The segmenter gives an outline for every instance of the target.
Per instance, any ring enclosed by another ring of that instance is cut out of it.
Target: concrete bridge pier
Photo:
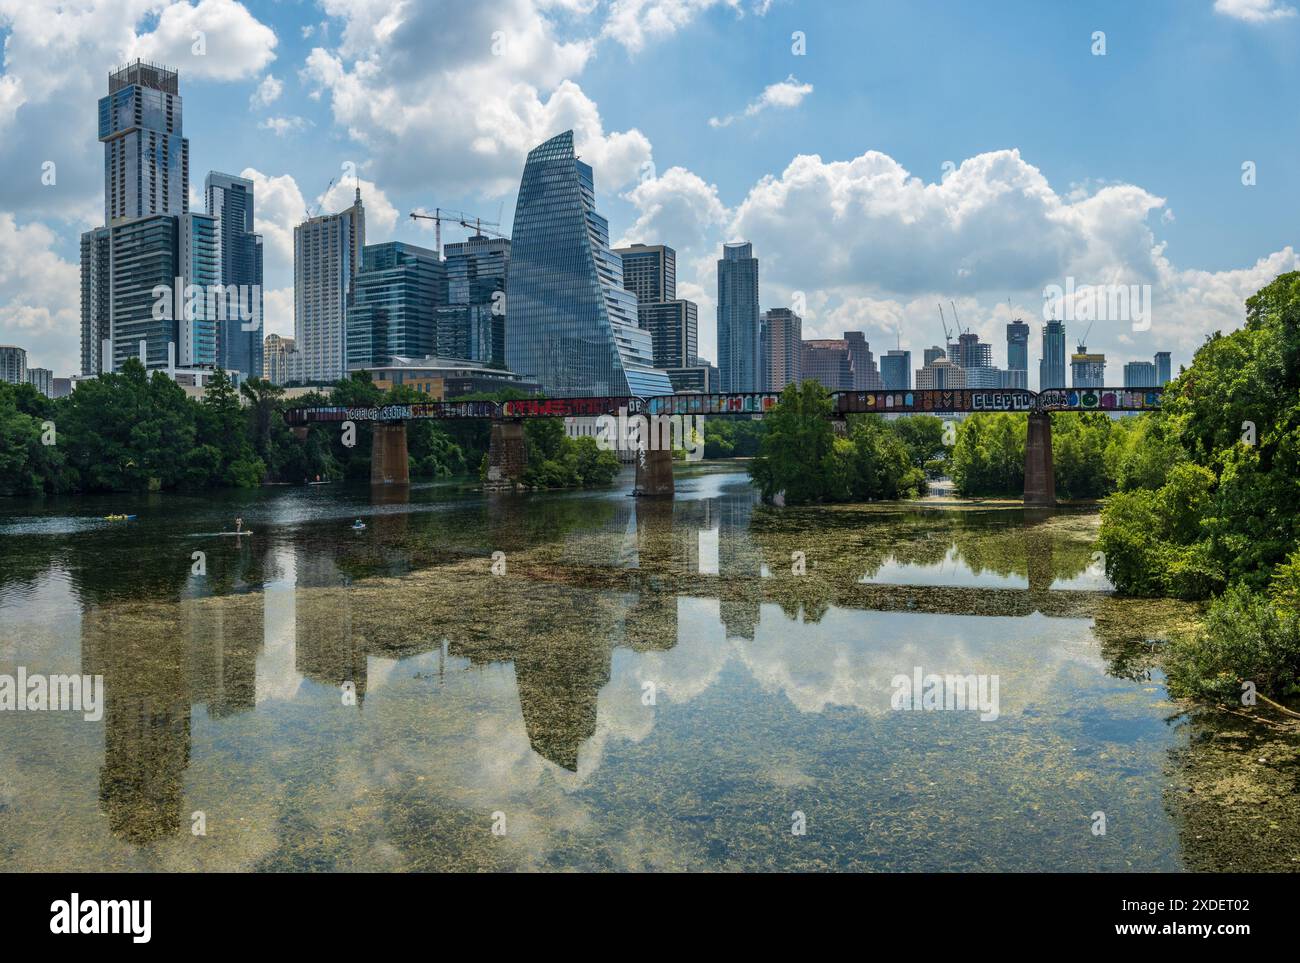
[[[527,453],[523,423],[519,420],[503,420],[491,422],[487,477],[484,486],[488,491],[512,489],[527,468]]]
[[[639,496],[663,496],[672,497],[675,491],[672,452],[669,447],[650,449],[642,448],[636,452],[636,474],[633,494]]]
[[[371,485],[409,485],[409,459],[406,426],[404,422],[382,422],[372,426]]]
[[[1029,413],[1025,452],[1024,505],[1028,507],[1055,507],[1057,503],[1055,489],[1050,416],[1048,412],[1034,411]]]

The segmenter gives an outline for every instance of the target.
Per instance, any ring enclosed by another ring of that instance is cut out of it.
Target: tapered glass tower
[[[644,397],[673,393],[666,372],[654,368],[651,335],[638,326],[636,294],[624,289],[622,258],[609,247],[608,222],[595,211],[593,168],[576,158],[572,131],[566,131],[530,151],[524,168],[513,227],[507,294],[506,327],[506,363],[512,371],[533,377],[551,397],[630,395]]]

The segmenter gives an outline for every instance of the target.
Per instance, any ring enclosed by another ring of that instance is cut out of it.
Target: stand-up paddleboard
[[[109,521],[129,521],[134,520],[138,517],[134,514],[116,514],[112,515],[104,516],[104,520]]]

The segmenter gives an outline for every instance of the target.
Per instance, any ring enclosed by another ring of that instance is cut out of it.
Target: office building
[[[1066,388],[1066,348],[1064,322],[1051,320],[1042,327],[1042,356],[1040,360],[1040,370],[1039,389]]]
[[[20,347],[7,345],[0,345],[0,381],[15,385],[28,383],[28,374],[26,350]]]
[[[387,242],[363,247],[361,264],[354,280],[354,293],[346,312],[346,362],[348,371],[367,370],[389,364],[393,357],[426,357],[434,354],[436,343],[436,309],[447,302],[447,267],[435,251],[403,242]]]
[[[916,390],[949,390],[966,388],[966,370],[953,363],[945,357],[939,356],[916,371]]]
[[[852,383],[850,387],[854,390],[880,390],[883,385],[873,354],[863,332],[849,331],[844,334],[844,346],[849,355],[852,374]]]
[[[227,307],[217,322],[216,365],[244,377],[261,375],[263,368],[262,350],[263,344],[263,240],[255,231],[254,210],[254,186],[252,180],[211,171],[205,181],[206,212],[215,219],[219,283],[225,290],[223,299]]]
[[[27,380],[38,392],[48,398],[54,398],[54,378],[52,369],[36,367],[28,368]]]
[[[790,383],[799,384],[802,376],[802,318],[789,308],[773,308],[763,313],[761,321],[761,352],[763,381],[760,390],[779,393]]]
[[[1156,387],[1163,387],[1167,385],[1171,379],[1171,354],[1167,351],[1161,351],[1154,354],[1154,362],[1156,370]]]
[[[508,298],[506,291],[511,247],[510,239],[489,237],[479,233],[460,243],[447,244],[445,248],[447,283],[446,303],[435,310],[436,325],[435,354],[442,357],[472,360],[504,367]]]
[[[1124,364],[1124,388],[1136,388],[1157,387],[1157,370],[1154,362],[1135,361]]]
[[[104,226],[83,233],[80,240],[81,376],[93,376],[100,373],[103,357],[103,342],[111,337],[111,231]]]
[[[910,390],[912,382],[911,352],[907,350],[891,349],[880,360],[880,368],[883,390]]]
[[[1106,362],[1104,353],[1089,353],[1085,344],[1079,344],[1076,353],[1071,356],[1071,386],[1075,388],[1097,388],[1105,386],[1105,370]]]
[[[365,214],[358,185],[353,206],[341,212],[313,217],[294,227],[294,341],[302,365],[301,380],[315,384],[331,383],[345,376],[346,364],[345,332],[347,309],[354,295],[354,284],[365,244]]]
[[[946,357],[946,349],[937,345],[925,349],[923,353],[923,365],[928,366],[937,360]]]
[[[291,355],[296,355],[294,339],[270,333],[264,340],[262,378],[273,384],[286,386],[290,381]]]
[[[743,392],[760,390],[762,385],[758,264],[749,241],[724,244],[723,257],[717,261],[718,292],[717,309],[717,338],[718,364],[722,392]]]
[[[512,235],[506,330],[506,362],[509,369],[534,380],[551,396],[651,396],[671,394],[673,388],[665,372],[655,368],[651,335],[639,327],[636,295],[624,288],[622,259],[609,248],[608,221],[596,211],[593,168],[576,157],[571,129],[550,139],[529,152],[521,180]]]
[[[104,223],[110,227],[122,221],[154,215],[179,215],[188,212],[189,189],[188,168],[188,141],[183,137],[182,106],[176,70],[138,60],[109,74],[109,93],[98,102],[98,138],[104,145],[105,194]]]
[[[633,292],[640,303],[672,301],[676,299],[676,258],[674,249],[665,245],[648,245],[638,243],[614,251],[622,258],[625,288]]]
[[[1030,326],[1018,319],[1006,325],[1007,353],[1008,363],[1003,387],[1021,389],[1028,389],[1028,343],[1030,335]]]
[[[655,366],[664,370],[694,367],[697,363],[698,341],[698,307],[693,301],[676,299],[676,259],[674,249],[665,245],[647,245],[638,243],[615,251],[623,262],[624,288],[637,296],[638,326],[650,333]]]

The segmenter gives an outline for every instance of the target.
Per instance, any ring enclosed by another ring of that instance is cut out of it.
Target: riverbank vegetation
[[[601,449],[593,436],[570,438],[566,436],[563,423],[560,419],[529,419],[524,424],[524,440],[528,463],[519,484],[524,488],[541,489],[555,489],[605,486],[611,484],[621,469],[621,463],[614,451]],[[481,479],[487,479],[488,457],[486,453],[481,458],[479,473]]]
[[[1226,335],[1216,333],[1199,348],[1191,365],[1167,389],[1160,414],[1146,418],[1129,473],[1103,509],[1100,541],[1110,577],[1119,590],[1128,594],[1212,600],[1203,629],[1174,641],[1166,659],[1171,687],[1178,694],[1239,702],[1247,683],[1274,700],[1300,697],[1300,271],[1282,275],[1247,301],[1245,327]]]
[[[370,427],[358,422],[355,446],[345,446],[337,425],[313,425],[303,440],[296,438],[283,418],[289,408],[332,404],[369,406],[424,401],[428,398],[402,386],[384,392],[365,375],[355,375],[323,391],[286,401],[283,389],[253,377],[237,388],[219,371],[200,400],[188,396],[183,388],[160,372],[150,374],[133,358],[121,372],[83,381],[69,397],[49,400],[29,385],[0,384],[0,496],[92,492],[192,490],[256,486],[265,482],[303,483],[308,480],[359,480],[369,478]],[[420,420],[407,426],[412,478],[431,478],[462,473],[486,451],[488,438],[486,425],[448,425]]]
[[[832,402],[830,394],[818,381],[786,386],[777,404],[765,416],[765,427],[758,452],[750,465],[750,474],[767,502],[781,496],[787,505],[917,497],[928,490],[924,470],[914,463],[914,456],[892,425],[876,415],[850,415],[845,434],[837,435],[830,419]]]

